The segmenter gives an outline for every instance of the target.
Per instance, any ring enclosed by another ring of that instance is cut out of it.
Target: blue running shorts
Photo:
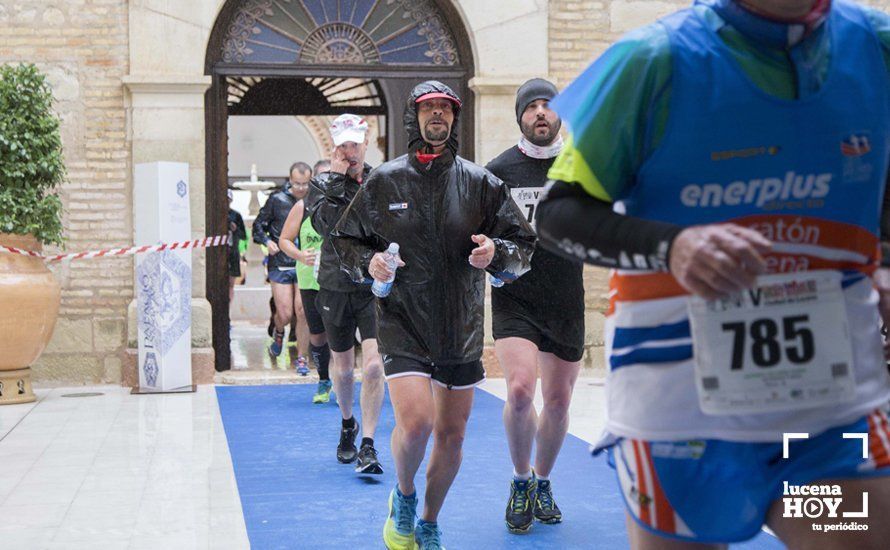
[[[758,534],[773,502],[782,498],[785,481],[790,485],[805,485],[819,480],[859,478],[890,475],[890,424],[885,410],[876,410],[855,422],[830,429],[808,439],[790,440],[788,460],[783,458],[782,442],[750,443],[716,440],[678,441],[649,441],[621,438],[609,449],[609,463],[616,471],[621,491],[628,511],[642,527],[661,536],[704,543],[728,543],[744,541]],[[843,439],[845,433],[868,433],[868,458],[864,460],[862,439]]]

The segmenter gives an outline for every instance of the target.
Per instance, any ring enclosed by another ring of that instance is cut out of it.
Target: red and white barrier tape
[[[4,252],[41,258],[48,262],[56,262],[66,260],[72,260],[105,257],[125,256],[151,252],[155,252],[167,250],[179,250],[193,248],[204,248],[227,245],[229,241],[228,236],[213,236],[189,241],[169,243],[165,243],[157,245],[135,246],[86,252],[61,254],[53,256],[46,256],[37,252],[0,245],[0,252]]]

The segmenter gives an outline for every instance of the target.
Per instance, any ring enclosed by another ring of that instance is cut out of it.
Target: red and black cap
[[[451,95],[447,93],[443,92],[429,92],[417,97],[414,101],[416,105],[424,101],[432,99],[445,99],[449,100],[454,103],[456,107],[461,108],[462,104],[459,98],[455,95]]]
[[[409,151],[416,151],[425,147],[425,143],[421,134],[417,118],[417,104],[425,100],[441,98],[450,100],[454,105],[454,122],[446,145],[456,156],[458,148],[458,125],[462,103],[458,95],[448,86],[443,83],[431,80],[423,82],[415,86],[408,98],[404,118],[404,123],[408,136],[408,145]]]

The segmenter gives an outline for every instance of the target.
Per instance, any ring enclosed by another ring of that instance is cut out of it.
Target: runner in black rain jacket
[[[341,292],[350,292],[358,290],[370,291],[370,284],[357,285],[346,274],[341,271],[339,261],[329,239],[330,234],[338,220],[360,188],[360,183],[347,174],[327,171],[312,178],[308,195],[305,204],[311,218],[313,226],[324,240],[322,244],[318,280],[320,287]],[[366,181],[372,167],[365,162],[361,180]]]
[[[288,186],[284,186],[269,197],[261,209],[253,223],[252,230],[252,238],[255,243],[265,245],[268,240],[277,244],[284,223],[292,207],[296,204],[297,200],[290,191]],[[295,261],[282,252],[269,255],[268,269],[272,270],[281,267],[295,267]]]
[[[382,354],[402,356],[440,365],[459,364],[478,360],[482,354],[485,276],[482,271],[471,266],[467,260],[475,246],[470,236],[484,234],[493,240],[496,251],[487,271],[510,283],[529,270],[536,239],[534,232],[513,201],[505,184],[487,170],[457,155],[457,111],[444,152],[426,163],[421,161],[426,144],[421,136],[415,104],[417,98],[432,93],[445,94],[459,101],[453,91],[439,82],[427,82],[415,87],[405,114],[405,125],[409,135],[409,153],[382,165],[372,172],[332,232],[332,242],[343,268],[355,282],[369,279],[368,266],[372,256],[394,242],[401,246],[400,255],[406,266],[398,269],[393,288],[388,297],[377,301],[379,347]]]

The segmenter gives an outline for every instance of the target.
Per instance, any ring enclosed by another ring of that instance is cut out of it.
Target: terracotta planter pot
[[[58,314],[60,302],[60,285],[41,259],[4,252],[0,252],[0,404],[24,403],[36,400],[31,385],[29,366],[40,356],[52,335]],[[40,251],[42,247],[34,237],[0,233],[0,244],[25,250]]]

